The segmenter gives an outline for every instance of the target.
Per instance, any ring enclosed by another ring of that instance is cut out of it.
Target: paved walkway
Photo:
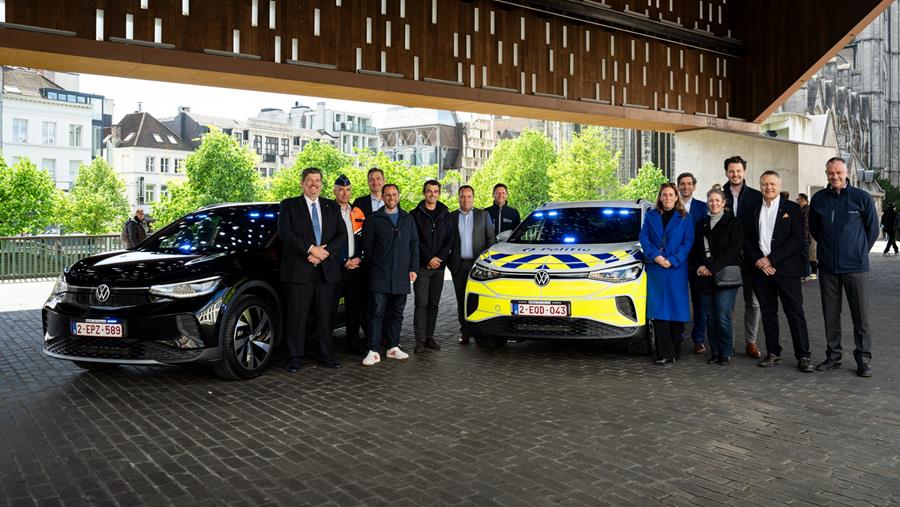
[[[107,374],[88,373],[42,355],[40,312],[11,309],[6,295],[0,315],[0,441],[0,505],[65,504],[118,505],[421,505],[714,505],[887,505],[900,503],[900,350],[895,320],[900,312],[900,257],[872,256],[873,379],[857,378],[852,369],[801,375],[790,362],[765,370],[741,354],[731,367],[710,366],[690,353],[672,369],[659,369],[643,357],[630,357],[591,343],[527,342],[493,352],[455,345],[454,305],[448,283],[438,328],[444,349],[366,369],[344,355],[345,368],[335,371],[309,365],[297,375],[286,374],[282,357],[268,373],[250,382],[224,382],[203,369],[122,368]],[[823,359],[824,341],[817,281],[803,285],[815,361]],[[41,302],[50,284],[16,291],[23,303],[30,290]],[[404,325],[403,346],[411,350],[410,319]],[[784,355],[792,357],[788,338]],[[0,294],[14,286],[0,284]]]

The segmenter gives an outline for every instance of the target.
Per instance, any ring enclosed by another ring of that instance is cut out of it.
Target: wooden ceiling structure
[[[0,0],[0,64],[223,87],[663,131],[705,128],[757,132],[757,125],[888,5],[892,0],[304,0]]]

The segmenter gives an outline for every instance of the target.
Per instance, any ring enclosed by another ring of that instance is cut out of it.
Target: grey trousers
[[[826,358],[837,362],[842,360],[841,314],[843,301],[842,293],[846,294],[853,324],[853,332],[855,345],[854,356],[858,367],[866,365],[871,361],[871,338],[869,329],[868,308],[869,304],[868,285],[868,272],[841,274],[833,274],[825,272],[819,269],[819,280],[827,344]]]
[[[741,267],[742,281],[742,291],[744,302],[744,331],[745,341],[747,344],[756,343],[761,312],[757,298],[753,290],[751,273],[754,268],[749,268]]]
[[[440,300],[442,294],[445,268],[436,269],[419,268],[414,286],[414,332],[416,342],[423,342],[429,339],[433,339],[436,325]]]

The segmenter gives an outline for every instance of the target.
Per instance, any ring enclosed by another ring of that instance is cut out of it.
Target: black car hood
[[[220,255],[175,254],[135,251],[109,253],[88,257],[77,262],[67,271],[66,279],[69,284],[82,285],[95,285],[99,283],[116,284],[126,286],[139,286],[183,280],[197,276],[210,276],[214,273],[212,264],[217,264],[206,260],[214,261]]]

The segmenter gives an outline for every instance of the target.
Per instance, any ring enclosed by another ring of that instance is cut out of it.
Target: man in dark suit
[[[764,334],[766,339],[766,356],[758,365],[762,367],[772,367],[780,362],[782,349],[779,340],[778,303],[780,298],[790,330],[798,369],[805,373],[812,372],[807,325],[803,308],[801,280],[805,273],[808,256],[808,246],[805,239],[805,227],[803,213],[798,204],[780,197],[781,179],[776,171],[765,171],[760,178],[763,202],[753,207],[749,218],[745,221],[744,250],[745,261],[752,263],[753,271],[751,277],[754,291],[760,304]]]
[[[373,167],[368,170],[367,177],[368,186],[370,190],[370,194],[366,196],[360,196],[353,201],[352,206],[363,211],[366,217],[384,206],[382,195],[382,189],[385,182],[384,174],[382,170],[376,167]]]
[[[450,222],[454,228],[454,235],[450,253],[447,259],[447,265],[452,277],[456,297],[461,336],[458,343],[466,345],[470,343],[470,337],[466,329],[464,298],[468,275],[477,257],[486,249],[495,242],[494,228],[490,217],[487,212],[481,209],[474,208],[474,188],[468,185],[462,185],[458,191],[459,209],[451,213]]]
[[[692,226],[696,228],[696,224],[708,215],[708,208],[706,202],[693,198],[696,187],[696,179],[692,173],[686,172],[678,175],[676,180],[679,193],[679,198],[686,211],[691,219]],[[691,329],[691,337],[694,344],[694,352],[699,355],[706,351],[706,335],[704,313],[702,309],[701,294],[697,287],[697,275],[694,270],[690,270],[689,275],[693,325]]]
[[[760,204],[762,200],[762,196],[759,190],[754,189],[747,184],[745,178],[747,161],[736,155],[728,158],[724,162],[725,171],[728,181],[723,186],[726,196],[727,207],[744,226],[751,215],[750,211]],[[751,275],[754,269],[753,264],[747,260],[745,255],[741,266],[744,306],[744,324],[746,348],[746,353],[753,358],[761,358],[757,342],[758,327],[760,315],[760,307],[752,288]]]
[[[384,206],[382,191],[385,181],[384,172],[377,167],[371,167],[367,174],[367,182],[370,194],[356,198],[352,203],[352,207],[361,210],[364,215],[364,219]],[[368,337],[370,333],[369,324],[372,315],[368,315],[370,287],[370,264],[362,263],[357,274],[359,283],[352,289],[356,294],[356,299],[360,308],[364,309],[362,327],[364,333]]]
[[[327,368],[340,368],[340,363],[334,358],[331,337],[331,325],[335,286],[341,279],[340,258],[347,246],[347,231],[336,202],[320,197],[322,174],[319,169],[311,167],[302,171],[301,180],[303,195],[281,201],[278,223],[279,235],[283,243],[280,276],[285,288],[286,300],[286,334],[290,357],[287,370],[293,374],[299,370],[304,353],[310,308],[315,305],[316,330],[319,346],[319,360]]]

